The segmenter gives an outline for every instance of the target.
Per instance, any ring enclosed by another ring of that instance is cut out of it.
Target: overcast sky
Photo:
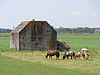
[[[70,28],[81,27],[100,27],[100,0],[0,0],[0,28],[8,28],[12,29],[14,25],[14,27],[15,27],[23,21],[29,21],[33,19],[38,20],[43,20],[48,21],[48,23],[54,27],[66,27]]]

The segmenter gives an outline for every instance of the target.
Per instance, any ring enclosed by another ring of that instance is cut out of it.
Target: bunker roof
[[[35,21],[34,19],[31,21],[25,21],[18,25],[15,29],[10,32],[13,33],[18,33],[28,25],[28,24],[32,22],[35,23],[44,23],[48,24],[47,21]]]

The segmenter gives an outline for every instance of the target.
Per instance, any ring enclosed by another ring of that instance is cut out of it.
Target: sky
[[[5,28],[14,29],[12,28],[18,26],[21,22],[26,21],[32,21],[30,20],[35,19],[37,21],[46,21],[52,26],[57,28],[60,27],[72,28],[81,27],[89,27],[93,28],[94,27],[99,27],[100,29],[100,0],[0,0],[0,28]]]

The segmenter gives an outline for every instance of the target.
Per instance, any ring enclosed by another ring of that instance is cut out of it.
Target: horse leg
[[[52,55],[51,58],[52,60]]]
[[[85,55],[82,55],[84,59],[85,59]]]
[[[56,56],[56,61],[58,58],[56,54]]]
[[[49,58],[50,60],[50,55]]]
[[[77,58],[75,52],[73,52],[72,56],[75,60]]]
[[[59,59],[56,54],[56,60]]]
[[[56,59],[59,59],[59,55],[60,54],[56,55]]]
[[[63,58],[63,60],[67,57],[64,55]]]
[[[85,54],[85,59],[88,60],[88,56],[89,55]]]
[[[80,60],[80,55],[79,58]]]
[[[72,60],[72,55],[71,58]]]
[[[53,59],[52,56],[53,55],[50,55],[51,59]]]
[[[69,56],[67,56],[67,59],[69,59]]]
[[[49,59],[53,57],[51,56],[50,54]]]

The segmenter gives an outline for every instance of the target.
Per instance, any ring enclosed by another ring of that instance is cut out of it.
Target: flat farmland
[[[59,34],[58,36],[58,40],[61,40],[65,42],[74,50],[80,50],[85,47],[86,48],[88,48],[90,50],[100,50],[100,35],[92,34]]]
[[[45,57],[44,57],[46,53],[45,51],[14,51],[14,50],[9,48],[9,43],[10,37],[6,37],[4,36],[0,37],[0,75],[100,75],[100,46],[99,48],[100,41],[100,37],[99,35],[91,34],[83,34],[85,35],[77,34],[59,34],[58,37],[58,39],[63,41],[67,43],[73,50],[74,51],[76,52],[81,50],[81,48],[86,47],[89,49],[89,60],[84,60],[82,56],[80,60],[68,59],[62,60],[62,55],[63,57],[64,52],[60,52],[60,59],[58,60],[55,59],[55,55],[53,58],[54,59],[45,59]]]

